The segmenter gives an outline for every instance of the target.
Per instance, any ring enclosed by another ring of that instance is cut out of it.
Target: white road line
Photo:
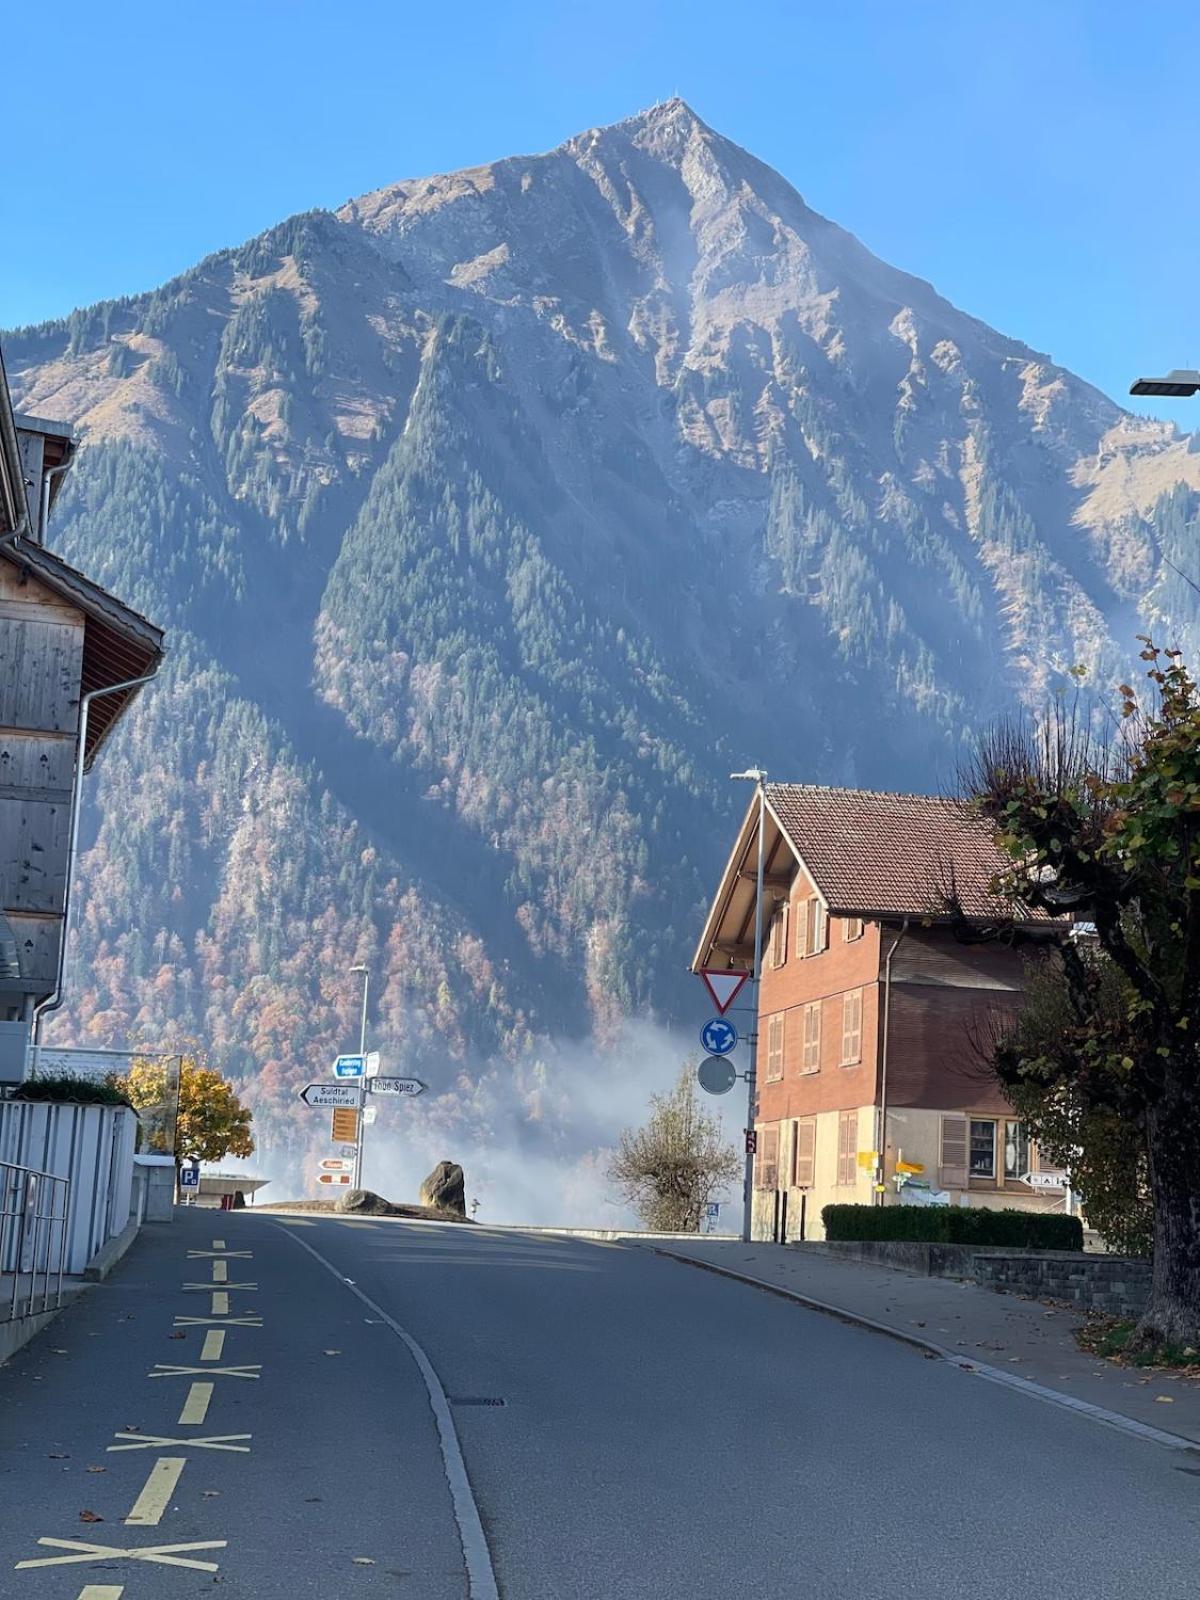
[[[297,1245],[308,1253],[387,1325],[409,1350],[423,1378],[436,1422],[444,1467],[468,1577],[468,1600],[499,1600],[499,1589],[479,1512],[470,1483],[447,1397],[436,1372],[423,1349],[410,1334],[381,1307],[333,1266],[320,1252],[282,1223],[276,1223]]]

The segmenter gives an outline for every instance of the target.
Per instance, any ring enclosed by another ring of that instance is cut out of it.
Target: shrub
[[[129,1106],[130,1102],[126,1094],[112,1083],[84,1076],[56,1075],[29,1079],[16,1087],[9,1098],[21,1101],[89,1104],[105,1104]]]
[[[831,1204],[822,1209],[827,1240],[895,1240],[1036,1249],[1082,1251],[1083,1235],[1081,1220],[1062,1214],[1042,1214],[1012,1209],[998,1210],[952,1206],[930,1207],[905,1206],[879,1207],[851,1204]]]

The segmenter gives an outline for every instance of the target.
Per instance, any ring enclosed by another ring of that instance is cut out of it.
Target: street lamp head
[[[369,970],[364,964],[356,964],[349,969],[350,974],[356,974],[365,975]]]
[[[1131,394],[1141,396],[1192,397],[1200,388],[1200,371],[1193,369],[1174,369],[1164,377],[1150,378],[1138,378],[1129,389]]]
[[[730,780],[748,781],[756,783],[765,781],[767,774],[764,769],[751,768],[741,772],[730,774]]]

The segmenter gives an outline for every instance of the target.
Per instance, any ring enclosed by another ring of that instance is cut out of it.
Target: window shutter
[[[766,1076],[769,1081],[778,1081],[784,1077],[784,1033],[786,1013],[779,1013],[769,1018],[767,1034],[767,1069]]]
[[[796,1123],[795,1139],[794,1183],[796,1187],[808,1189],[814,1186],[815,1149],[815,1120],[807,1119]]]
[[[853,1184],[856,1176],[857,1152],[857,1133],[858,1115],[857,1111],[844,1111],[839,1114],[838,1133],[838,1183],[842,1185]]]
[[[939,1175],[939,1183],[942,1188],[967,1188],[968,1119],[963,1115],[943,1115],[941,1125],[941,1145]]]
[[[814,947],[814,953],[824,951],[828,946],[829,922],[827,909],[820,901],[816,901],[816,937]]]
[[[809,907],[811,903],[808,899],[797,902],[796,956],[802,958],[808,954],[807,936]]]
[[[760,1180],[758,1187],[765,1189],[773,1189],[777,1188],[779,1136],[778,1128],[762,1131],[760,1142],[759,1167]]]
[[[804,1072],[815,1072],[820,1070],[821,1038],[821,1002],[814,1002],[804,1008],[803,1067]]]
[[[780,922],[779,945],[779,955],[777,966],[782,966],[786,963],[788,950],[789,912],[789,905],[785,901],[781,906],[779,912]]]
[[[843,997],[843,1030],[841,1050],[841,1061],[844,1066],[858,1063],[861,1059],[862,989],[846,991]]]

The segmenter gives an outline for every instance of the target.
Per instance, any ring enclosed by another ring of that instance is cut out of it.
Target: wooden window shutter
[[[821,1002],[815,1002],[805,1006],[804,1014],[803,1058],[802,1064],[804,1072],[815,1072],[820,1070],[821,1044]]]
[[[777,1187],[778,1171],[779,1134],[778,1128],[763,1131],[760,1137],[759,1164],[760,1179],[758,1187],[766,1189],[773,1189]]]
[[[814,953],[824,951],[828,946],[829,925],[828,910],[820,901],[816,901],[816,936],[814,948]]]
[[[808,942],[807,937],[810,900],[802,900],[797,903],[796,952],[797,957],[802,958],[808,954]]]
[[[771,920],[770,929],[768,961],[771,968],[776,969],[782,966],[786,960],[787,948],[788,907],[785,903],[777,906]]]
[[[838,1131],[838,1175],[837,1182],[842,1185],[855,1183],[857,1164],[857,1153],[858,1113],[854,1111],[844,1111],[839,1114]]]
[[[814,1184],[816,1123],[812,1118],[797,1122],[795,1131],[794,1178],[795,1186],[801,1188],[812,1188]]]
[[[941,1144],[939,1174],[939,1183],[942,1188],[966,1189],[968,1178],[968,1119],[961,1115],[943,1115],[941,1123]]]
[[[780,1013],[768,1018],[767,1037],[767,1067],[766,1076],[768,1081],[777,1081],[783,1079],[784,1072],[785,1013]]]
[[[846,992],[843,996],[843,1029],[841,1049],[841,1061],[844,1066],[858,1063],[861,1059],[862,989],[857,989]]]

